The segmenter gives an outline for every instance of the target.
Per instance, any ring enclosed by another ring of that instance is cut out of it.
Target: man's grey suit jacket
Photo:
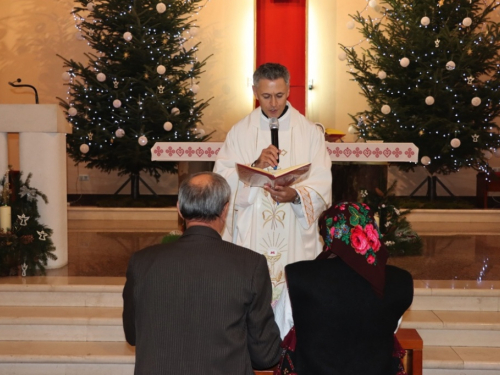
[[[136,359],[135,374],[146,375],[160,374],[177,375],[198,374],[225,375],[253,375],[252,367],[260,369],[272,367],[280,358],[280,340],[271,305],[272,291],[269,273],[265,257],[248,249],[223,241],[218,233],[209,227],[195,226],[187,229],[181,238],[174,243],[151,246],[136,253],[130,259],[123,296],[124,301],[123,324],[127,342],[136,346]]]

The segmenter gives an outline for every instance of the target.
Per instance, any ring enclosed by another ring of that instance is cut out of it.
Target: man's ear
[[[177,206],[176,204],[178,215],[183,219],[184,219],[181,213],[179,206],[179,202],[177,202]]]
[[[229,203],[230,202],[226,203],[224,207],[222,212],[221,217],[225,222],[228,214],[229,207]]]
[[[256,86],[252,85],[252,87],[253,93],[255,98],[257,99],[257,90]]]

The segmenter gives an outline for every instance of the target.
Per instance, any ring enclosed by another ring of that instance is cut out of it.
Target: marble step
[[[416,328],[423,341],[425,346],[443,346],[470,347],[495,347],[500,348],[500,312],[496,311],[417,311],[410,310],[405,313],[401,327],[404,328]]]
[[[435,346],[424,346],[423,353],[423,375],[500,375],[500,348],[476,347]]]
[[[414,280],[414,299],[410,310],[431,310],[435,311],[439,310],[454,311],[500,311],[500,281],[437,280],[424,281],[420,280]]]
[[[0,341],[0,374],[30,375],[64,375],[68,374],[77,375],[129,375],[133,375],[134,349],[125,343],[93,342],[85,342],[15,341],[5,342]],[[423,375],[496,375],[500,373],[500,348],[455,347],[451,346],[442,347],[426,346],[423,352]]]
[[[110,308],[94,307],[0,306],[0,338],[4,341],[10,340],[17,341],[25,340],[60,341],[124,341],[121,316],[122,311],[121,307]],[[431,346],[477,346],[500,347],[500,312],[450,311],[417,311],[406,311],[401,327],[417,329],[425,344]]]
[[[89,375],[134,375],[135,349],[124,342],[62,342],[40,341],[0,341],[0,374],[33,375]]]
[[[104,307],[122,307],[123,303],[122,294],[125,278],[121,277],[71,277],[56,276],[52,277],[10,277],[0,278],[0,306],[81,306]]]
[[[122,307],[122,293],[125,277],[74,277],[52,276],[50,277],[12,277],[0,278],[0,306],[83,306],[106,307]],[[430,281],[415,280],[415,295],[411,310],[436,310],[457,311],[500,311],[500,281],[442,281],[438,280]]]
[[[124,342],[125,338],[122,326],[122,307],[113,308],[91,307],[72,307],[38,306],[34,307],[26,306],[0,306],[0,340],[5,341],[93,341]]]

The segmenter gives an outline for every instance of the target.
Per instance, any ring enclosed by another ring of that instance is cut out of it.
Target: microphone
[[[278,137],[279,123],[278,118],[273,117],[269,119],[269,125],[271,132],[271,142],[279,151],[279,142]],[[277,161],[279,164],[279,155]]]

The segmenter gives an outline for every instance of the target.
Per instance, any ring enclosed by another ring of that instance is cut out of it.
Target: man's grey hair
[[[253,75],[253,85],[256,87],[261,79],[276,80],[276,79],[283,78],[287,86],[291,85],[290,84],[290,74],[287,68],[281,64],[275,63],[266,63],[259,66]]]
[[[229,202],[231,191],[227,182],[221,175],[211,172],[200,172],[190,176],[182,182],[179,188],[178,198],[179,208],[181,214],[185,220],[197,220],[207,222],[212,221],[221,216],[225,205]],[[193,178],[200,175],[208,175],[210,179],[209,183],[196,184],[192,182]]]

